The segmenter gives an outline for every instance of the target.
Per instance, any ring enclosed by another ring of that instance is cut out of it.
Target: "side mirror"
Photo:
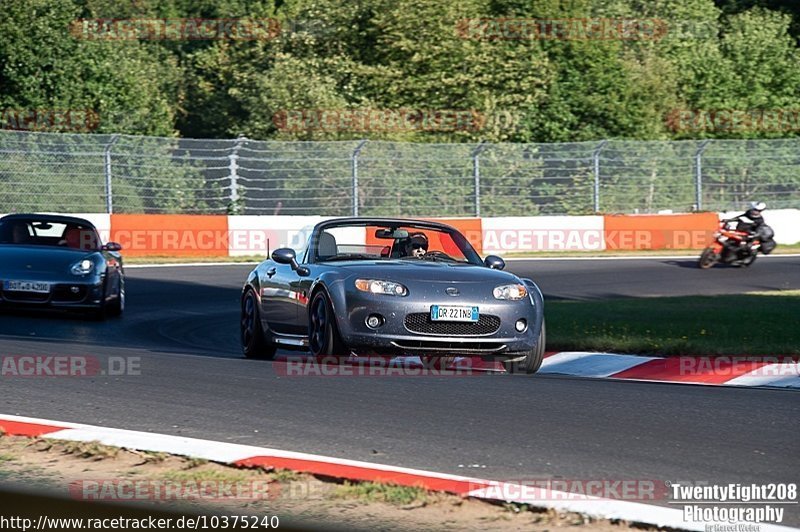
[[[296,254],[294,250],[290,248],[281,248],[274,250],[271,256],[272,260],[278,263],[283,264],[289,264],[296,263]]]
[[[294,250],[290,248],[281,248],[274,250],[271,256],[272,260],[280,264],[286,264],[291,265],[292,269],[302,276],[306,276],[310,273],[308,268],[299,265],[296,259],[296,254]]]
[[[493,269],[502,270],[505,268],[505,264],[504,260],[500,257],[495,255],[489,255],[484,259],[484,263],[488,268]]]
[[[106,251],[114,252],[118,252],[122,250],[123,249],[121,245],[122,244],[120,244],[116,242],[109,242],[103,246],[102,249]]]

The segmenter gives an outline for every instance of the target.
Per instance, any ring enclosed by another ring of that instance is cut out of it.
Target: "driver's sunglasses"
[[[412,249],[422,249],[427,250],[427,246],[426,246],[422,244],[413,244],[412,247]]]

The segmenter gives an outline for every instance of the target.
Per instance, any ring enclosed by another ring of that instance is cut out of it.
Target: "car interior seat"
[[[324,260],[338,254],[337,243],[335,237],[331,234],[323,231],[320,235],[319,238],[317,257],[318,260]]]
[[[68,248],[87,250],[87,251],[96,249],[99,247],[92,230],[88,229],[83,229],[77,226],[73,226],[66,229],[63,235],[63,242]]]

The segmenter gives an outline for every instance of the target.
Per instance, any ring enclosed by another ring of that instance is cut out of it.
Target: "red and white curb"
[[[10,436],[22,436],[75,441],[94,441],[107,445],[142,451],[161,452],[208,460],[240,467],[259,467],[283,469],[356,481],[367,481],[417,487],[487,500],[510,502],[583,514],[595,517],[687,530],[706,530],[707,522],[686,522],[682,512],[676,509],[648,504],[581,495],[576,501],[576,494],[542,488],[532,489],[521,484],[460,476],[290,451],[167,435],[0,414],[0,430]],[[758,523],[762,532],[778,532],[798,529],[778,525]]]
[[[790,357],[766,357],[762,360],[749,360],[732,357],[652,357],[603,353],[583,352],[562,352],[546,356],[539,372],[547,374],[558,374],[585,377],[706,385],[749,386],[791,388],[800,388],[800,362]]]

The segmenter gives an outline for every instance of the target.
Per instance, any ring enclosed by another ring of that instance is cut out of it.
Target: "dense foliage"
[[[101,117],[96,132],[210,138],[245,136],[256,139],[321,140],[365,138],[429,142],[567,142],[611,138],[652,140],[711,137],[750,138],[797,136],[798,127],[785,131],[764,128],[673,130],[668,119],[674,110],[707,110],[800,109],[800,52],[798,46],[800,4],[792,0],[290,0],[5,0],[0,21],[0,109],[92,109]],[[274,38],[259,40],[203,40],[87,39],[70,32],[71,24],[80,19],[235,18],[279,20],[282,31]],[[481,127],[454,131],[340,131],[312,129],[278,130],[275,113],[296,109],[356,109],[475,110],[482,117]],[[483,18],[560,19],[659,19],[667,32],[654,39],[610,40],[465,38],[459,21]]]

